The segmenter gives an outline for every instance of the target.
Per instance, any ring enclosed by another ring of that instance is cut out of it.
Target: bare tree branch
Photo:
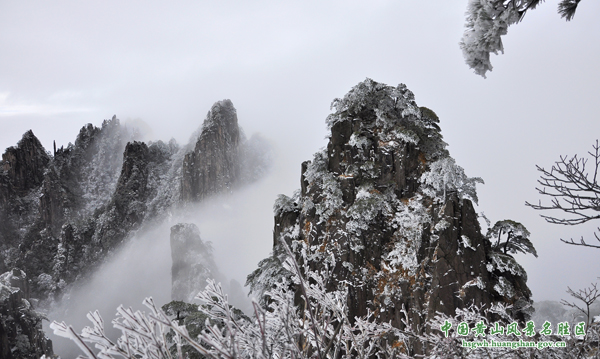
[[[600,185],[598,181],[598,174],[600,166],[600,146],[597,139],[592,151],[588,152],[591,158],[582,158],[575,155],[571,158],[563,156],[548,170],[540,166],[536,166],[541,175],[538,181],[540,187],[536,187],[538,193],[550,197],[550,204],[544,205],[540,200],[537,205],[526,201],[526,205],[538,210],[551,210],[563,212],[567,216],[540,215],[549,223],[567,225],[577,225],[593,220],[600,219]],[[584,246],[600,249],[600,245],[594,245],[585,242],[582,237],[580,241],[576,242],[572,239],[562,241],[568,244]],[[586,167],[590,159],[592,160],[593,167],[590,173]],[[598,235],[599,229],[594,235],[600,242]]]
[[[585,308],[582,307],[575,303],[568,302],[565,300],[561,300],[561,304],[574,308],[580,311],[587,318],[589,326],[590,312],[590,306],[594,303],[596,299],[600,298],[600,291],[597,287],[597,283],[592,283],[590,287],[582,289],[580,289],[576,292],[569,287],[568,288],[567,293],[572,296],[572,297],[581,301],[585,304]]]

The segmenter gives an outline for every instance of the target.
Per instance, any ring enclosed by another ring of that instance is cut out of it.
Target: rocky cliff
[[[331,289],[343,282],[348,285],[347,301],[350,318],[374,313],[378,321],[391,323],[398,328],[404,328],[406,318],[416,333],[423,330],[423,324],[438,312],[453,315],[456,309],[474,304],[487,306],[496,302],[512,304],[514,317],[523,321],[530,314],[531,294],[525,283],[527,275],[510,254],[500,251],[483,235],[472,202],[477,200],[475,186],[481,179],[468,177],[449,155],[441,135],[437,117],[433,111],[416,105],[413,94],[403,85],[391,87],[367,79],[352,89],[344,98],[335,100],[332,106],[336,111],[326,119],[331,132],[327,147],[316,153],[313,160],[302,164],[300,188],[291,198],[281,194],[275,204],[274,255],[261,262],[259,269],[248,277],[254,293],[259,296],[286,273],[281,266],[283,253],[278,244],[284,239],[298,254],[297,261],[306,261],[313,270],[330,270],[336,280]],[[417,354],[423,350],[416,345],[413,349]]]
[[[9,189],[0,208],[4,224],[0,229],[0,234],[5,240],[0,243],[0,265],[5,270],[15,267],[22,268],[30,277],[32,296],[42,299],[51,298],[82,273],[82,269],[98,259],[96,247],[90,240],[97,231],[98,218],[108,207],[112,194],[117,188],[123,152],[128,141],[132,139],[132,132],[120,125],[119,120],[115,118],[103,122],[101,129],[88,124],[82,128],[74,144],[56,149],[53,156],[47,153],[31,131],[27,132],[16,148],[8,148],[3,157],[0,176],[1,187]]]
[[[43,315],[35,311],[30,301],[28,280],[25,273],[17,268],[0,275],[0,359],[37,359],[43,355],[52,356],[52,342],[47,338],[42,330],[42,323]]]
[[[209,112],[203,124],[202,131],[195,145],[194,150],[186,155],[183,162],[183,170],[181,192],[181,198],[185,201],[195,201],[200,200],[212,194],[224,191],[229,191],[234,184],[239,180],[240,175],[239,156],[240,133],[236,111],[230,99],[216,102]]]
[[[187,223],[181,223],[171,227],[170,237],[172,264],[172,280],[171,299],[175,301],[182,301],[191,303],[198,292],[202,290],[206,287],[207,279],[221,279],[212,255],[212,248],[209,242],[202,241],[198,227],[196,225]]]
[[[14,191],[20,194],[24,194],[31,189],[37,187],[42,183],[44,172],[50,161],[50,157],[45,151],[43,147],[31,130],[24,134],[22,139],[18,142],[17,147],[9,147],[2,156],[2,170],[6,173],[7,179]]]
[[[16,267],[23,269],[27,274],[32,297],[40,300],[43,306],[61,298],[70,285],[85,277],[145,225],[164,219],[184,204],[198,201],[257,179],[266,172],[270,164],[270,148],[267,141],[257,137],[247,141],[238,125],[236,111],[230,100],[224,100],[215,104],[190,144],[181,147],[172,139],[168,144],[161,141],[148,143],[137,141],[135,130],[122,125],[115,115],[98,127],[88,124],[81,129],[74,143],[55,149],[53,154],[47,152],[31,130],[25,133],[17,145],[6,150],[0,162],[0,273]],[[242,163],[253,163],[256,167],[251,175],[246,175],[247,170]]]
[[[7,270],[15,266],[23,268],[32,280],[32,294],[41,299],[55,296],[85,273],[85,268],[90,268],[99,263],[145,223],[163,218],[182,204],[199,201],[211,195],[231,190],[235,186],[255,180],[269,168],[269,147],[267,141],[255,138],[247,142],[239,128],[236,111],[230,100],[222,100],[214,105],[200,129],[187,146],[180,146],[173,140],[167,144],[161,141],[147,144],[136,140],[134,130],[121,125],[117,117],[104,121],[100,128],[88,124],[82,128],[74,144],[55,149],[53,156],[47,152],[31,131],[27,132],[17,146],[7,149],[0,164],[0,247],[0,270]],[[254,163],[252,174],[242,163]]]

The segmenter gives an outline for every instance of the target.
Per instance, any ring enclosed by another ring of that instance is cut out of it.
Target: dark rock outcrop
[[[26,132],[18,143],[16,147],[9,147],[2,156],[2,169],[6,174],[14,190],[20,194],[24,194],[29,190],[40,185],[42,183],[44,172],[50,161],[49,156],[31,130]]]
[[[26,133],[16,147],[7,148],[0,163],[0,271],[15,267],[23,268],[30,277],[32,296],[42,300],[58,298],[68,285],[79,279],[104,260],[146,223],[165,218],[182,204],[199,201],[211,195],[231,191],[234,187],[255,181],[265,175],[270,161],[270,145],[257,134],[247,141],[238,125],[236,110],[228,99],[215,103],[191,144],[181,147],[172,139],[168,144],[161,141],[146,144],[136,140],[136,131],[121,125],[116,116],[102,122],[101,128],[89,124],[82,127],[74,143],[58,148],[54,145],[54,156],[49,155],[30,130]]]
[[[465,199],[461,201],[454,194],[441,210],[442,218],[450,224],[438,234],[439,238],[436,245],[426,258],[433,258],[430,270],[432,275],[429,294],[429,305],[427,309],[427,318],[433,318],[437,312],[448,314],[454,314],[456,308],[466,308],[469,304],[489,305],[493,298],[488,294],[491,290],[491,278],[486,266],[488,253],[490,249],[486,244],[480,228],[476,213],[470,201]]]
[[[265,175],[269,165],[271,151],[268,142],[259,136],[254,136],[247,142],[238,126],[236,111],[229,99],[214,104],[198,134],[190,145],[180,146],[173,140],[167,143],[160,141],[146,144],[136,140],[136,131],[123,126],[115,116],[96,127],[90,124],[82,127],[74,143],[58,148],[54,145],[53,156],[47,153],[32,131],[26,132],[17,146],[8,148],[0,160],[0,273],[15,267],[22,268],[30,278],[29,297],[38,299],[43,307],[63,297],[73,283],[84,279],[124,243],[146,224],[155,223],[167,217],[183,204],[202,200],[208,196],[231,191],[234,187],[255,181]],[[202,290],[206,283],[204,278],[197,283],[188,283],[193,290]],[[217,273],[211,265],[212,258],[206,253],[205,269]],[[194,266],[191,271],[197,274],[203,271]],[[201,255],[197,246],[190,254]]]
[[[0,359],[37,359],[43,355],[52,356],[52,343],[44,334],[41,323],[43,316],[35,311],[30,302],[28,281],[25,272],[15,268],[11,271],[0,275]]]
[[[40,201],[40,211],[44,228],[51,230],[54,236],[58,236],[63,225],[67,222],[86,217],[110,200],[117,183],[123,158],[122,154],[128,141],[133,139],[127,128],[122,127],[118,119],[114,115],[111,120],[105,120],[100,128],[93,126],[89,124],[81,128],[74,145],[70,143],[66,148],[62,147],[55,150],[54,156],[48,169],[45,174]]]
[[[119,120],[115,118],[103,122],[101,129],[88,124],[82,128],[74,144],[54,150],[54,157],[49,156],[31,131],[27,132],[16,148],[7,149],[0,166],[0,198],[0,213],[3,219],[0,228],[0,257],[3,268],[21,267],[30,275],[32,286],[32,296],[43,299],[56,295],[68,282],[72,282],[87,264],[94,262],[94,245],[90,240],[95,232],[95,222],[111,199],[111,193],[115,191],[122,160],[121,154],[130,135],[127,129],[120,126]]]
[[[149,148],[145,143],[135,141],[127,144],[123,153],[123,162],[121,172],[112,199],[98,219],[94,236],[94,241],[100,244],[106,250],[110,250],[119,245],[129,232],[138,228],[144,218],[146,207],[148,176]]]
[[[186,155],[183,162],[181,189],[181,200],[189,202],[201,200],[213,194],[230,191],[240,178],[240,166],[239,155],[240,135],[236,110],[230,100],[223,100],[214,104],[208,114],[203,124],[201,133],[196,143],[194,150]]]
[[[177,301],[192,302],[195,295],[206,287],[207,279],[220,277],[212,255],[212,248],[209,242],[202,241],[198,227],[196,225],[187,223],[181,223],[171,227],[170,243],[171,247],[172,267],[172,284],[171,299]]]
[[[403,85],[393,88],[368,79],[355,87],[344,98],[333,101],[335,112],[326,119],[332,132],[327,148],[315,154],[313,161],[302,163],[301,188],[292,199],[281,194],[275,204],[274,256],[261,262],[259,269],[249,276],[249,283],[258,297],[275,279],[269,277],[282,274],[279,244],[281,240],[303,247],[308,254],[298,261],[308,260],[311,269],[331,268],[336,283],[347,283],[348,317],[365,316],[370,310],[377,319],[403,329],[406,318],[416,333],[424,329],[424,323],[439,313],[454,315],[456,310],[474,304],[485,306],[498,302],[514,305],[514,317],[519,320],[526,320],[531,302],[525,274],[510,256],[495,252],[481,231],[477,216],[471,201],[476,200],[475,185],[480,179],[466,177],[463,171],[449,155],[441,136],[437,117],[431,110],[417,107],[412,93]],[[412,353],[422,353],[424,349],[416,342]],[[498,265],[500,256],[504,256],[506,266]],[[500,288],[505,284],[510,287],[507,291]],[[408,317],[402,312],[405,307]]]

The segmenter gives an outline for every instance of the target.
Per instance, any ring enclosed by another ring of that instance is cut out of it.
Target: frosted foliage
[[[430,164],[429,171],[425,172],[420,178],[420,182],[424,185],[422,190],[427,195],[434,198],[438,198],[441,202],[445,201],[447,192],[453,191],[457,192],[459,198],[468,198],[477,204],[478,200],[476,190],[476,183],[484,183],[482,179],[478,177],[471,178],[466,176],[463,168],[457,165],[452,157],[444,157]]]
[[[80,335],[64,323],[52,322],[51,327],[57,335],[73,340],[85,355],[79,358],[158,358],[162,359],[171,358],[184,359],[180,346],[186,344],[206,358],[323,358],[360,358],[407,358],[416,343],[427,349],[427,354],[419,357],[428,358],[580,358],[586,342],[573,335],[559,338],[567,342],[567,348],[551,349],[496,347],[471,349],[461,346],[464,341],[482,340],[471,329],[467,336],[458,335],[456,328],[464,321],[472,329],[479,323],[490,329],[497,321],[503,328],[514,321],[510,314],[514,309],[512,305],[494,304],[489,307],[473,306],[457,309],[454,316],[438,313],[435,317],[424,324],[427,328],[418,332],[397,329],[386,323],[375,323],[372,313],[351,319],[347,317],[347,287],[343,282],[334,290],[324,290],[329,279],[328,271],[314,272],[287,259],[284,266],[293,272],[293,282],[301,288],[303,298],[307,299],[307,305],[300,308],[294,305],[294,291],[289,290],[288,283],[280,282],[268,293],[271,299],[267,309],[254,304],[254,315],[250,319],[230,306],[221,286],[212,281],[196,298],[203,303],[198,310],[208,317],[198,337],[192,337],[185,326],[181,326],[156,306],[150,297],[143,302],[151,311],[147,313],[119,307],[113,325],[123,333],[115,343],[105,335],[104,323],[98,312],[90,313],[88,317],[94,325],[84,328]],[[498,341],[515,341],[515,337],[504,333],[490,334],[488,328],[484,339]],[[404,328],[412,328],[417,324],[412,322],[405,308],[398,308],[398,314]],[[557,341],[556,337],[537,334],[534,342]],[[597,326],[587,329],[586,338],[597,338]],[[452,324],[446,335],[439,330],[444,323]],[[172,355],[168,350],[173,343],[178,350]]]
[[[482,279],[481,276],[478,276],[478,277],[469,281],[465,283],[462,287],[464,289],[471,287],[476,287],[482,290],[485,290],[486,288],[485,284]]]
[[[412,116],[420,118],[420,111],[414,100],[414,94],[403,84],[394,87],[379,83],[368,78],[354,87],[341,99],[335,99],[331,106],[336,112],[328,116],[326,122],[330,128],[337,122],[347,119],[350,116],[357,116],[362,110],[367,109],[374,110],[376,117],[377,125],[387,129],[398,117],[403,117]]]
[[[274,204],[273,208],[275,216],[279,216],[283,213],[292,212],[298,209],[298,207],[294,199],[282,194],[279,194]]]
[[[497,54],[504,51],[501,37],[507,34],[508,27],[520,21],[522,17],[527,9],[533,9],[539,1],[525,0],[516,0],[512,1],[498,0],[469,0],[466,16],[466,29],[460,44],[465,60],[468,66],[473,69],[475,73],[484,77],[487,72],[492,70],[492,66],[490,60],[490,53]]]
[[[270,298],[267,309],[255,303],[253,317],[249,318],[230,306],[221,286],[210,280],[205,290],[195,296],[202,304],[198,310],[208,317],[198,337],[192,337],[184,326],[179,325],[153,303],[150,297],[143,302],[151,312],[134,311],[119,306],[113,325],[123,333],[116,343],[105,336],[103,320],[97,311],[87,316],[94,326],[84,328],[81,334],[77,334],[72,328],[64,323],[53,322],[50,326],[55,334],[73,340],[86,355],[80,358],[174,358],[183,359],[181,348],[183,344],[189,345],[205,358],[360,358],[381,358],[386,357],[407,358],[402,348],[409,339],[403,332],[386,323],[376,323],[371,312],[364,317],[349,318],[346,298],[348,294],[347,283],[341,283],[335,290],[326,290],[327,283],[331,281],[329,268],[315,272],[293,261],[287,248],[288,258],[283,265],[292,275],[291,281],[300,287],[307,304],[301,308],[295,305],[295,293],[289,289],[289,281],[278,281],[266,295]],[[168,350],[173,343],[178,349],[173,357]],[[169,332],[172,342],[166,339]]]
[[[0,282],[0,301],[2,301],[2,302],[6,300],[10,297],[10,295],[18,291],[20,289],[6,285]]]
[[[391,134],[389,135],[386,134],[382,135],[382,139],[387,140],[389,136],[392,140],[387,143],[392,142],[392,147],[396,147],[394,146],[398,143],[394,139],[401,141],[399,142],[410,143],[416,145],[419,143],[419,137],[413,132],[409,130],[405,129],[395,129],[389,133]]]
[[[15,270],[7,272],[0,275],[0,302],[3,302],[9,298],[11,294],[18,292],[20,289],[16,287],[11,287],[11,282],[15,276]],[[21,270],[16,279],[22,280],[26,280],[26,274]]]
[[[282,259],[277,253],[273,253],[272,255],[260,261],[258,265],[259,268],[249,275],[247,281],[247,286],[250,286],[250,294],[257,298],[258,303],[262,306],[266,306],[268,302],[268,297],[266,293],[274,288],[279,281],[286,279],[286,280],[290,277],[290,273],[282,266]]]
[[[343,204],[341,187],[338,179],[334,174],[329,172],[327,168],[327,155],[325,150],[321,150],[315,154],[314,159],[307,167],[305,177],[309,184],[309,190],[315,190],[323,199],[315,204],[311,202],[305,202],[304,210],[307,211],[313,204],[319,217],[319,222],[327,221],[331,215],[341,208]]]
[[[353,133],[350,138],[348,144],[351,146],[359,148],[367,148],[371,145],[371,141],[367,138],[364,136],[359,135],[355,133]]]
[[[428,160],[437,158],[446,153],[446,143],[442,141],[437,115],[431,110],[417,106],[414,95],[403,83],[395,87],[379,83],[368,78],[354,87],[342,98],[333,100],[331,108],[335,111],[326,118],[327,126],[335,132],[334,126],[339,123],[351,121],[353,133],[349,141],[349,145],[364,150],[380,147],[386,152],[400,147],[406,144],[417,145]],[[366,133],[372,133],[376,135],[378,143],[374,144],[363,135]]]
[[[435,224],[434,228],[434,232],[440,232],[446,229],[451,225],[449,222],[442,218],[442,219]]]
[[[489,268],[491,268],[491,271],[496,270],[500,272],[509,273],[514,276],[527,277],[526,273],[524,269],[521,265],[517,263],[515,259],[509,255],[494,252],[490,254],[490,261]]]
[[[512,298],[514,297],[516,293],[513,285],[504,277],[499,277],[498,283],[494,285],[494,290],[499,294],[507,298]]]
[[[6,272],[2,274],[0,274],[0,283],[2,283],[8,286],[9,286],[11,281],[14,280],[24,280],[27,276],[25,272],[16,268],[11,271]]]
[[[291,274],[282,264],[285,261],[286,253],[284,253],[282,245],[275,245],[273,251],[270,256],[260,261],[257,269],[248,275],[246,285],[250,287],[250,293],[257,298],[260,305],[264,307],[268,301],[268,297],[265,293],[275,287],[277,282],[282,281],[289,282]],[[300,226],[296,223],[295,225],[284,229],[279,238],[281,241],[290,242],[294,245],[299,237],[300,231]],[[295,247],[295,249],[301,250]]]
[[[378,191],[368,186],[364,186],[359,188],[354,202],[351,207],[347,210],[346,215],[351,219],[347,224],[347,229],[351,232],[360,235],[362,230],[368,231],[371,223],[376,217],[380,213],[385,216],[389,216],[394,212],[389,202],[386,197]]]
[[[474,251],[477,249],[473,247],[472,248],[472,244],[471,239],[464,235],[460,236],[461,242],[464,248],[466,248],[470,249]]]
[[[45,273],[41,273],[36,279],[37,284],[40,289],[44,291],[52,292],[57,289],[56,288],[56,283],[54,279],[51,275]]]
[[[395,234],[400,238],[395,243],[393,248],[388,254],[386,259],[392,267],[400,267],[413,273],[418,267],[417,252],[421,244],[422,233],[425,224],[430,222],[431,218],[423,204],[423,199],[421,195],[417,195],[409,200],[407,204],[400,202],[400,206],[392,221],[392,227],[396,230]]]

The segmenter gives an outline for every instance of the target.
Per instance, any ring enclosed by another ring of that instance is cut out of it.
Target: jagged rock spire
[[[171,299],[180,301],[191,302],[197,293],[204,289],[207,283],[207,279],[212,278],[219,277],[218,271],[214,262],[211,244],[203,241],[200,236],[200,231],[196,225],[188,223],[180,223],[171,227],[170,239],[172,262],[172,282]]]
[[[334,112],[326,119],[331,132],[327,148],[315,154],[313,160],[302,164],[301,188],[292,198],[280,194],[275,204],[274,255],[261,263],[260,268],[248,277],[253,292],[260,297],[262,291],[269,289],[269,284],[285,275],[281,267],[283,251],[277,248],[282,239],[298,250],[298,261],[305,262],[313,269],[330,271],[335,279],[331,286],[347,285],[348,318],[375,313],[375,319],[404,329],[406,319],[417,333],[424,329],[423,324],[439,313],[454,315],[456,310],[474,304],[486,306],[493,302],[514,304],[515,319],[527,319],[531,293],[525,284],[526,277],[512,257],[496,253],[482,233],[471,199],[476,201],[475,184],[483,182],[478,178],[469,178],[450,156],[442,139],[437,116],[431,110],[417,106],[412,93],[402,84],[392,87],[368,79],[355,86],[344,98],[333,101]],[[504,291],[501,286],[507,283],[511,287]]]
[[[14,190],[20,193],[25,193],[32,188],[38,186],[42,183],[44,172],[50,161],[49,157],[41,143],[30,129],[23,136],[16,147],[8,147],[2,157],[2,170],[6,172]]]
[[[198,201],[216,193],[230,191],[233,185],[239,181],[240,177],[239,147],[240,141],[240,133],[236,110],[230,100],[223,100],[214,104],[208,113],[202,127],[202,131],[195,145],[194,150],[186,155],[183,162],[181,193],[181,199],[187,202]]]

